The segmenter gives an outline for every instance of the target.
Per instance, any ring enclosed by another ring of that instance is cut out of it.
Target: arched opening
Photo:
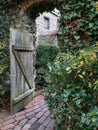
[[[21,3],[16,2],[15,5],[11,6],[12,8],[9,9],[8,6],[3,8],[7,8],[11,15],[11,23],[9,27],[11,33],[10,36],[10,45],[11,57],[10,55],[11,59],[12,57],[10,66],[11,68],[11,90],[10,90],[13,95],[17,94],[16,95],[14,100],[12,95],[11,98],[11,110],[14,102],[15,104],[15,110],[12,110],[10,111],[14,113],[17,111],[22,108],[23,107],[21,107],[18,109],[16,106],[17,103],[18,105],[18,101],[20,105],[18,106],[23,106],[21,104],[20,98],[22,101],[24,97],[25,98],[29,96],[29,95],[30,94],[24,92],[28,91],[27,86],[27,84],[30,88],[30,84],[26,75],[26,72],[29,76],[29,70],[27,73],[26,68],[27,70],[26,66],[28,66],[27,63],[26,59],[30,59],[26,57],[25,56],[25,55],[29,50],[31,52],[33,49],[33,59],[32,63],[33,65],[33,69],[32,73],[33,75],[33,79],[32,83],[34,86],[34,81],[35,71],[34,67],[35,61],[35,24],[35,19],[38,15],[38,14],[43,12],[46,11],[52,11],[55,6],[55,2],[51,1],[47,2],[47,1],[34,2],[31,0],[31,3],[30,5],[29,3],[30,1],[27,0],[27,2],[25,1]],[[18,84],[19,87],[21,82],[23,83],[23,76],[26,81],[27,82],[25,85],[26,87],[25,89],[21,88],[21,89],[16,90]],[[23,42],[27,45],[32,42],[32,47],[30,46],[23,46]],[[23,56],[25,57],[24,59],[25,61],[24,65],[22,68],[21,64],[23,64]],[[21,77],[20,73],[22,73],[23,71],[22,78],[22,79],[21,81],[20,75]],[[22,57],[20,53],[20,52],[22,51]],[[18,72],[19,68],[20,66],[20,72]],[[27,105],[28,101],[25,101]],[[25,54],[24,53],[23,55],[23,51],[25,51]],[[25,105],[24,101],[22,104]],[[17,53],[16,51],[18,50],[19,52]],[[16,94],[19,90],[20,92]],[[22,42],[22,46],[20,46],[21,44]],[[19,80],[20,78],[20,82],[18,82]],[[30,93],[34,90],[28,92],[30,92]],[[25,93],[26,97],[24,94]],[[32,33],[32,37],[31,35]],[[13,89],[14,87],[15,89]],[[22,93],[21,91],[22,89]],[[18,97],[19,95],[19,99]]]

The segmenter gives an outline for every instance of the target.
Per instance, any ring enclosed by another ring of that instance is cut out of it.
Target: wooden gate
[[[32,34],[25,32],[23,32],[17,29],[12,29],[11,27],[10,32],[11,36],[10,41],[10,47],[11,65],[11,113],[14,113],[22,109],[27,104],[32,100],[34,93],[34,72],[33,59],[34,53],[33,38]]]

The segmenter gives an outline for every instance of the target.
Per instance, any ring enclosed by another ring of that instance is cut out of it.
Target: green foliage
[[[97,116],[98,111],[97,98],[96,100],[97,94],[97,89],[96,85],[97,85],[98,74],[97,70],[98,70],[95,52],[91,52],[93,51],[88,49],[84,50],[75,56],[69,53],[65,54],[64,55],[63,53],[64,57],[59,55],[60,57],[56,60],[54,64],[49,66],[50,70],[50,72],[48,76],[48,83],[51,85],[48,85],[49,89],[47,90],[47,94],[46,96],[51,108],[53,108],[54,114],[57,121],[58,126],[58,130],[62,130],[66,129],[68,130],[72,129],[77,130],[81,129],[82,130],[91,130],[91,129],[95,130],[98,126],[98,114]],[[98,12],[95,0],[57,0],[56,5],[60,11],[61,15],[60,22],[60,29],[61,35],[60,33],[59,40],[64,44],[65,48],[65,49],[60,48],[62,52],[66,52],[70,50],[73,52],[85,47],[91,44],[95,44],[98,39]]]
[[[9,41],[10,37],[9,36],[10,32],[10,28],[11,16],[8,9],[0,9],[0,79],[5,79],[4,78],[4,73],[7,67],[8,69],[9,65],[9,61],[10,63],[9,54]],[[1,81],[3,80],[0,80]]]
[[[75,49],[80,49],[85,47],[89,44],[95,44],[98,39],[98,17],[97,2],[94,1],[96,0],[64,0],[60,0],[58,3],[60,2],[61,3],[61,7],[60,5],[59,8],[61,15],[59,23],[60,23],[60,29],[61,35],[60,33],[59,39],[66,47],[67,50],[71,50],[72,51]]]
[[[8,66],[6,63],[7,58],[6,60],[7,53],[6,50],[9,48],[6,48],[6,44],[0,42],[0,76]],[[0,81],[1,81],[1,80],[0,79]]]
[[[11,20],[11,16],[8,9],[3,9],[1,10],[0,8],[0,41],[5,42],[8,46],[9,39],[10,25]]]
[[[74,55],[73,56],[70,52],[66,53],[59,53],[56,58],[53,64],[48,64],[49,68],[49,72],[47,74],[47,78],[48,86],[45,90],[45,98],[47,101],[49,105],[50,109],[53,113],[56,120],[57,127],[54,129],[59,130],[86,130],[97,130],[98,128],[98,47],[89,47],[91,48],[82,49],[78,54]]]
[[[58,52],[58,47],[49,45],[47,44],[48,45],[44,45],[40,44],[42,45],[38,45],[36,49],[36,60],[37,58],[36,63],[36,68],[42,68],[40,67],[47,68],[47,63],[53,61],[55,58]]]
[[[40,89],[44,87],[45,85],[46,87],[45,75],[46,70],[47,72],[48,67],[47,66],[48,62],[52,62],[55,58],[58,52],[58,48],[56,46],[46,45],[38,45],[36,49],[36,69],[37,73],[36,80],[36,89]]]
[[[8,52],[7,54],[8,50],[7,45],[4,43],[0,42],[0,104],[4,105],[3,104],[3,100],[2,102],[3,98],[3,97],[6,91],[4,90],[3,83],[5,79],[6,71],[8,71],[9,65],[8,60],[9,62]]]
[[[98,11],[98,0],[95,4],[96,11]]]
[[[12,15],[9,9],[10,8],[0,8],[0,106],[4,106],[5,101],[7,102],[6,105],[8,102],[9,98],[7,96],[10,95],[6,93],[9,93],[5,91],[5,87],[4,83],[6,80],[6,73],[10,71],[10,66],[9,68],[10,64],[9,66],[10,62],[9,45],[10,35],[9,37],[10,33],[10,27],[11,19]],[[2,3],[5,1],[1,0],[3,1],[0,1],[0,7],[3,7],[4,4]],[[10,3],[12,1],[10,0],[6,1],[6,2]],[[6,97],[8,98],[6,100],[5,96]]]
[[[8,97],[8,95],[5,89],[4,83],[6,79],[6,72],[9,72],[10,68],[9,70],[10,67],[9,66],[10,61],[9,54],[9,41],[10,37],[9,39],[10,29],[11,15],[9,9],[7,9],[3,8],[5,9],[0,9],[0,106],[4,106],[6,100],[7,104],[9,99],[7,96],[7,99],[5,98],[7,94]],[[1,2],[2,4],[2,1]]]

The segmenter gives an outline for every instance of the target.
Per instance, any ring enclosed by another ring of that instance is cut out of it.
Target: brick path
[[[35,97],[32,102],[28,104],[25,108],[26,109],[22,111],[3,119],[4,118],[0,119],[0,130],[53,130],[54,126],[54,120],[53,120],[51,115],[49,111],[46,103],[43,96],[41,95],[39,95]]]

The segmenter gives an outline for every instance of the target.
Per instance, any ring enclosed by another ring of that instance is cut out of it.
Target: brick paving
[[[51,114],[50,113],[48,109],[48,107],[45,101],[43,96],[41,94],[37,94],[31,103],[28,104],[23,111],[19,112],[14,115],[8,116],[10,117],[0,119],[0,130],[53,130],[54,128],[54,121]]]

